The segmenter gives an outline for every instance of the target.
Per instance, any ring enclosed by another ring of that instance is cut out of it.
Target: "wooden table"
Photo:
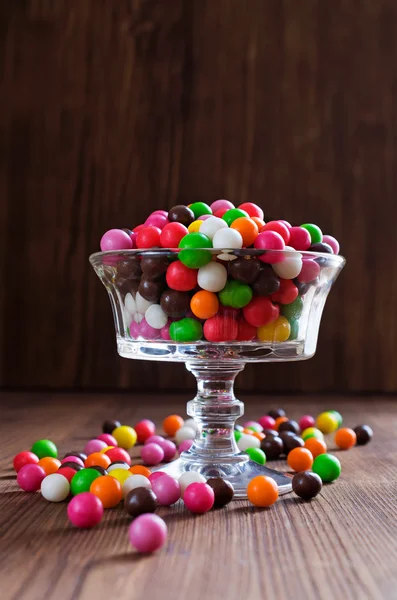
[[[270,509],[258,510],[243,500],[223,508],[198,517],[187,513],[182,505],[158,511],[167,521],[169,535],[166,547],[152,556],[138,556],[129,545],[127,531],[130,520],[121,508],[106,511],[102,523],[91,531],[75,530],[66,519],[66,503],[50,504],[37,494],[19,492],[11,466],[12,456],[44,436],[57,442],[61,454],[70,449],[82,449],[86,440],[98,434],[103,419],[116,418],[131,424],[144,416],[159,422],[170,412],[184,413],[185,398],[143,397],[127,395],[3,394],[1,414],[0,525],[0,595],[3,600],[67,599],[172,600],[180,598],[213,600],[256,599],[331,600],[336,598],[364,600],[383,598],[393,600],[397,599],[397,442],[396,438],[397,408],[395,398],[298,398],[246,399],[246,417],[255,418],[272,406],[284,406],[292,418],[332,407],[342,412],[348,426],[366,422],[374,428],[375,436],[372,444],[336,454],[342,461],[343,472],[339,481],[324,487],[321,496],[306,504],[292,494],[283,497]],[[281,460],[274,466],[286,468]]]

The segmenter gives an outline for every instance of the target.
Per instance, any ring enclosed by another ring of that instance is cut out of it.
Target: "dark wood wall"
[[[88,264],[88,255],[98,248],[100,236],[108,227],[136,225],[153,209],[201,200],[210,202],[220,197],[260,203],[268,217],[315,222],[339,239],[348,264],[330,296],[324,315],[316,357],[307,363],[249,366],[239,381],[241,390],[397,390],[397,238],[396,234],[397,110],[397,2],[386,0],[0,0],[0,70],[2,79],[0,113],[0,243],[1,279],[0,384],[4,386],[103,387],[185,388],[193,383],[181,365],[162,365],[123,360],[116,355],[110,307],[105,291]]]

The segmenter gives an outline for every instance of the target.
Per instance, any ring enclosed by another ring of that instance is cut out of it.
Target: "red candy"
[[[238,341],[252,341],[256,336],[256,332],[257,328],[246,321],[244,317],[240,317],[237,322],[238,324],[238,331],[236,339]]]
[[[135,424],[134,428],[137,435],[137,440],[139,443],[143,443],[149,438],[155,434],[156,430],[155,424],[151,420],[145,419]]]
[[[257,217],[261,219],[265,218],[264,217],[264,213],[262,209],[257,205],[253,203],[248,202],[240,205],[238,208],[247,212],[250,217]]]
[[[166,225],[163,229],[160,236],[160,243],[163,248],[178,248],[180,242],[183,237],[189,233],[188,229],[182,224],[177,222],[173,222]]]
[[[206,320],[203,329],[204,335],[207,340],[213,342],[218,342],[235,341],[238,333],[238,322],[233,318],[217,315]]]
[[[243,313],[244,317],[249,324],[255,327],[258,327],[269,324],[277,319],[279,315],[279,307],[273,304],[268,297],[254,297],[247,306],[243,307]]]
[[[121,461],[125,461],[126,462],[130,465],[131,464],[131,460],[130,456],[127,451],[122,448],[118,447],[114,448],[111,448],[104,453],[110,458],[111,462]]]
[[[260,232],[268,231],[272,231],[276,232],[281,235],[285,243],[288,244],[290,239],[290,233],[288,227],[281,221],[270,221],[264,225],[260,230]]]
[[[166,278],[167,284],[171,289],[179,291],[189,291],[193,289],[197,286],[197,275],[198,271],[189,268],[179,261],[175,261],[169,265],[166,274]]]
[[[311,237],[308,231],[301,227],[291,227],[289,230],[290,236],[289,245],[296,250],[300,250],[302,251],[306,250],[310,247],[311,243]]]
[[[139,230],[136,240],[137,248],[140,249],[158,247],[160,246],[160,239],[161,231],[158,227],[150,226],[145,226]]]
[[[61,466],[58,470],[57,473],[63,475],[69,482],[70,484],[72,477],[76,474],[76,470],[70,467]]]
[[[279,290],[271,295],[271,299],[273,302],[277,302],[284,305],[292,303],[296,299],[298,295],[298,289],[296,285],[290,280],[280,279],[280,286]]]
[[[16,472],[18,472],[21,468],[27,464],[37,464],[39,460],[39,458],[33,453],[29,451],[23,451],[25,452],[21,452],[14,457],[13,462],[13,466]]]

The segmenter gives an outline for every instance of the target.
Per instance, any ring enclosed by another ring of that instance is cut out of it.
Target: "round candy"
[[[226,283],[227,279],[227,271],[225,267],[221,264],[216,262],[212,262],[198,269],[197,281],[198,285],[204,290],[212,292],[218,292],[223,289]]]
[[[334,410],[329,410],[331,411],[326,411],[332,414],[336,419],[338,424],[338,427],[341,427],[342,425],[343,420],[342,416],[339,412]]]
[[[214,201],[210,206],[211,209],[213,213],[214,213],[220,210],[227,210],[235,208],[234,204],[229,201],[225,199],[221,199]]]
[[[335,480],[339,477],[341,472],[341,468],[340,461],[334,456],[330,454],[321,454],[315,458],[313,463],[312,470],[319,475],[323,483],[326,482],[331,482]]]
[[[237,280],[250,285],[253,284],[260,274],[261,268],[261,264],[259,260],[253,259],[246,257],[237,257],[235,261],[230,261],[228,267],[230,276]],[[272,269],[269,267],[270,272],[273,273]],[[278,278],[273,274],[275,279]]]
[[[279,409],[272,409],[266,414],[269,416],[273,418],[274,419],[276,419],[280,417],[285,417],[286,415],[285,411],[281,408],[277,408]]]
[[[310,235],[311,240],[311,244],[322,242],[323,235],[321,230],[317,225],[313,224],[305,224],[301,225],[301,227],[307,230]]]
[[[193,513],[201,514],[209,511],[213,507],[215,498],[214,489],[206,483],[192,483],[186,487],[183,496],[183,500],[186,507]],[[157,481],[161,481],[164,478],[161,478]]]
[[[152,473],[148,468],[143,465],[134,465],[129,468],[129,471],[133,474],[137,474],[144,475],[147,479],[148,477],[148,480]]]
[[[189,233],[187,227],[181,223],[175,222],[167,224],[162,230],[160,237],[160,243],[161,247],[166,248],[178,248],[180,242],[183,237]]]
[[[244,203],[239,206],[239,210],[243,210],[244,211],[251,217],[255,217],[259,218],[263,220],[264,216],[263,210],[257,205],[253,203],[249,202],[245,203]]]
[[[119,461],[123,461],[127,463],[129,465],[131,464],[131,460],[130,456],[127,451],[120,447],[114,447],[116,448],[111,448],[104,453],[109,457],[109,458],[111,462]]]
[[[170,436],[173,437],[176,433],[184,424],[184,420],[181,416],[177,415],[170,415],[164,419],[162,426],[165,433]]]
[[[71,481],[70,486],[72,495],[75,496],[84,492],[89,492],[90,487],[94,480],[101,476],[95,469],[85,468],[77,472],[76,472]]]
[[[349,428],[342,428],[336,431],[334,440],[337,446],[341,449],[346,450],[352,447],[356,444],[357,438],[355,431]]]
[[[101,476],[109,475],[108,474],[108,470],[104,468],[101,466],[98,465],[94,465],[87,468],[96,470]]]
[[[129,426],[123,425],[113,430],[112,434],[116,439],[119,446],[120,447],[126,450],[128,450],[133,447],[136,443],[137,439],[137,435],[134,429]]]
[[[122,491],[124,498],[126,497],[131,490],[142,487],[150,489],[153,487],[149,479],[143,475],[138,474],[134,474],[130,476],[132,477],[127,478],[125,482],[123,483],[122,487]]]
[[[139,487],[130,491],[125,498],[124,505],[125,510],[130,516],[135,518],[142,514],[154,513],[157,507],[157,502],[155,494],[151,489],[143,487]]]
[[[248,421],[244,423],[244,428],[250,428],[254,431],[258,432],[262,432],[263,430],[263,428],[259,422],[255,421]]]
[[[301,316],[303,309],[303,300],[299,295],[293,302],[287,305],[283,305],[281,311],[283,316],[285,316],[288,320],[297,319]]]
[[[207,340],[213,342],[218,342],[233,341],[236,339],[238,332],[238,322],[233,318],[218,315],[206,320],[203,329],[204,335]]]
[[[168,267],[169,262],[167,256],[142,256],[140,264],[142,271],[144,277],[148,279],[155,279],[161,277],[166,271]],[[127,303],[125,302],[125,303],[127,307]]]
[[[145,315],[145,319],[149,326],[155,329],[161,329],[167,324],[168,320],[168,316],[163,310],[160,304],[153,304],[146,310]]]
[[[46,475],[49,475],[58,471],[58,470],[61,466],[62,463],[58,459],[50,457],[45,457],[41,459],[40,459],[38,463],[37,464],[45,471]]]
[[[282,439],[279,437],[272,437],[268,436],[260,442],[260,447],[264,452],[268,460],[275,460],[279,458],[279,456],[283,453],[284,447]]]
[[[326,443],[322,440],[314,437],[310,437],[305,441],[304,446],[304,447],[310,451],[313,457],[314,458],[315,458],[321,454],[325,454],[327,451],[327,447]]]
[[[283,342],[289,339],[291,328],[288,320],[283,316],[279,316],[275,321],[266,325],[257,328],[257,336],[261,342]]]
[[[289,228],[281,221],[269,221],[261,228],[260,232],[269,231],[273,231],[279,234],[284,239],[285,244],[289,244],[290,236]]]
[[[108,473],[110,473],[114,470],[117,469],[130,470],[130,463],[120,460],[119,460],[111,463],[107,469]]]
[[[112,508],[118,505],[122,499],[122,489],[118,480],[113,477],[101,476],[92,482],[89,491],[99,498],[104,508]]]
[[[100,243],[100,247],[102,252],[109,251],[126,250],[130,250],[133,246],[131,238],[127,233],[120,229],[111,229],[106,232],[102,237]]]
[[[164,289],[164,283],[161,281],[152,280],[142,277],[138,288],[138,292],[143,299],[149,303],[148,309],[151,304],[158,303],[161,295]],[[142,314],[147,311],[143,311],[138,314]]]
[[[202,338],[203,330],[201,323],[197,320],[193,318],[187,317],[177,321],[171,323],[169,331],[171,339],[176,342],[192,342],[200,340]]]
[[[153,482],[157,480],[160,477],[166,474],[165,472],[161,471],[156,471],[150,474],[149,479],[152,485],[153,485]]]
[[[151,436],[145,439],[144,444],[153,443],[157,443],[162,442],[164,441],[164,437],[159,435],[151,435]]]
[[[141,457],[145,464],[149,465],[155,465],[161,462],[164,458],[164,452],[161,447],[157,444],[152,443],[145,445],[141,449]]]
[[[315,425],[315,418],[310,415],[303,415],[299,421],[299,427],[302,432],[306,429],[310,427],[314,427]]]
[[[223,215],[222,218],[227,224],[230,227],[235,220],[242,217],[249,217],[248,213],[244,210],[237,208],[227,210]]]
[[[251,246],[254,242],[259,232],[258,226],[251,218],[241,217],[235,220],[234,220],[230,227],[234,230],[238,231],[241,236],[244,246],[247,247]]]
[[[214,493],[214,507],[221,507],[225,506],[230,503],[234,496],[234,489],[231,483],[227,480],[223,479],[220,476],[215,478],[211,478],[207,480],[207,485],[213,489]]]
[[[247,495],[250,502],[258,507],[268,507],[275,503],[278,497],[278,488],[275,480],[270,477],[261,475],[252,479],[249,483],[247,489]]]
[[[179,260],[170,264],[167,270],[166,276],[167,284],[170,288],[179,291],[189,291],[195,288],[197,284],[197,271],[186,266]],[[205,269],[210,265],[206,265]]]
[[[284,431],[288,431],[293,433],[295,434],[299,434],[300,430],[299,426],[297,422],[293,420],[286,420],[288,421],[284,421],[279,425],[278,430],[280,432]]]
[[[81,470],[83,467],[84,469],[84,462],[82,465],[80,460],[80,462],[72,461],[73,460],[68,461],[67,459],[64,459],[65,462],[62,461],[61,468],[65,467],[72,468],[75,472]],[[73,457],[76,458],[77,460],[77,457]]]
[[[309,500],[317,496],[320,492],[322,488],[322,480],[317,474],[310,471],[304,471],[295,474],[292,480],[292,488],[296,495],[304,500]]]
[[[299,292],[297,287],[291,279],[279,279],[279,288],[277,292],[271,294],[271,299],[273,302],[277,302],[285,305],[294,302],[297,297]]]
[[[280,286],[280,280],[270,265],[263,265],[263,266],[258,276],[252,284],[252,288],[254,292],[257,296],[267,296],[275,293],[279,290]]]
[[[302,257],[298,252],[292,253],[290,247],[285,247],[285,253],[279,257],[279,262],[272,264],[272,268],[279,277],[286,280],[290,280],[296,278],[300,273],[302,269],[303,262]]]
[[[288,456],[288,455],[293,449],[303,447],[304,443],[303,439],[298,436],[292,432],[288,431],[281,432],[279,437],[283,440],[283,450],[284,454]]]
[[[190,484],[195,483],[205,483],[206,479],[200,473],[193,471],[188,471],[179,476],[178,482],[180,486],[182,499],[186,489]]]
[[[200,228],[200,227],[204,222],[202,219],[198,219],[191,223],[188,228],[188,232],[191,233],[199,232]]]
[[[256,328],[248,323],[244,318],[245,317],[240,317],[237,322],[238,326],[238,330],[236,340],[241,341],[252,341],[256,336]]]
[[[160,229],[163,229],[165,225],[169,223],[168,219],[166,215],[157,213],[155,214],[152,213],[145,222],[144,226],[153,226]]]
[[[64,456],[64,458],[69,458],[67,459],[72,460],[73,457],[78,458],[80,463],[83,465],[84,465],[84,461],[86,460],[87,456],[87,454],[81,452],[73,451],[69,451],[71,452],[67,452]]]
[[[156,431],[156,426],[151,420],[145,419],[135,424],[134,429],[137,435],[137,439],[139,443],[143,443],[150,437],[154,436]]]
[[[313,244],[311,245],[309,249],[312,252],[325,253],[329,254],[333,254],[333,250],[331,246],[323,241],[324,242]],[[321,263],[319,262],[319,264],[323,264]]]
[[[316,419],[316,427],[324,434],[328,434],[334,432],[338,427],[338,422],[336,418],[332,413],[328,412],[322,412]]]
[[[280,234],[276,232],[272,231],[265,231],[257,235],[254,244],[254,248],[262,250],[274,250],[279,251],[284,250],[285,246],[284,240]],[[257,258],[262,261],[266,263],[277,263],[285,257],[280,253],[273,253],[269,252],[262,255]]]
[[[152,485],[153,491],[157,499],[159,504],[163,506],[169,506],[173,504],[178,501],[181,495],[181,490],[179,482],[167,474],[163,474],[163,476],[153,481]]]
[[[231,280],[226,283],[224,288],[218,294],[220,302],[225,306],[229,306],[233,308],[239,309],[244,307],[251,301],[253,294],[252,290],[250,286],[239,281]]]
[[[31,452],[36,455],[40,459],[46,457],[50,457],[57,458],[58,453],[57,452],[57,448],[53,442],[49,440],[44,439],[38,441],[34,443],[31,449]]]
[[[302,283],[309,283],[315,280],[318,276],[321,268],[319,263],[315,260],[311,259],[305,259],[302,263],[302,267],[297,277],[298,281]]]
[[[67,516],[73,525],[79,528],[91,528],[98,524],[102,519],[104,508],[99,498],[90,492],[83,492],[72,499],[68,505],[67,510]]]
[[[160,303],[161,307],[165,314],[172,318],[179,318],[185,316],[189,310],[190,306],[190,296],[187,292],[183,292],[174,290],[167,289],[161,296]]]
[[[70,484],[71,480],[76,472],[73,468],[66,466],[62,465],[58,471],[57,470],[57,474],[62,475],[67,479]]]
[[[217,231],[214,236],[212,242],[213,248],[224,249],[238,249],[242,248],[243,244],[243,239],[241,235],[237,230],[229,228],[222,228]]]
[[[367,425],[360,425],[354,428],[354,432],[356,433],[356,444],[359,445],[365,445],[371,441],[373,436],[373,431],[371,427]]]
[[[160,245],[160,241],[161,229],[157,227],[151,226],[146,226],[139,230],[136,238],[136,242],[137,248],[141,249],[159,247]]]
[[[17,482],[20,488],[27,492],[34,492],[40,489],[41,484],[46,476],[45,470],[37,464],[26,464],[19,469],[17,476]]]
[[[186,226],[186,227],[196,219],[194,212],[188,207],[184,205],[176,205],[170,209],[168,214],[168,218],[170,222],[177,222],[182,224]]]
[[[96,438],[104,442],[108,445],[115,446],[117,446],[117,442],[115,438],[110,434],[106,434],[105,433],[101,434]]]
[[[189,206],[190,210],[192,210],[194,214],[196,219],[197,219],[203,215],[212,215],[212,211],[210,207],[205,203],[201,202],[196,202],[190,205]]]
[[[33,452],[26,451],[18,453],[14,458],[13,463],[14,471],[18,472],[21,468],[27,464],[36,464],[39,462],[39,458]]]
[[[266,429],[274,429],[275,427],[275,420],[272,416],[266,415],[264,415],[258,419],[258,421],[263,428]]]
[[[261,443],[257,438],[250,434],[242,434],[237,443],[237,445],[240,451],[244,451],[245,452],[250,448],[260,448],[261,444]]]
[[[313,457],[311,453],[307,448],[298,447],[291,450],[288,455],[287,460],[288,464],[292,470],[299,472],[311,469],[313,464]]]
[[[311,239],[309,231],[307,229],[300,227],[293,227],[289,228],[290,238],[288,243],[293,249],[303,251],[308,250],[311,244]]]
[[[109,476],[113,477],[123,486],[124,482],[130,477],[132,476],[132,473],[128,470],[130,469],[118,468],[107,471],[109,472]]]
[[[172,441],[168,440],[164,440],[156,442],[162,449],[164,453],[164,456],[163,461],[166,462],[172,461],[174,459],[176,452],[176,446]]]
[[[255,448],[249,447],[246,451],[252,461],[257,463],[263,466],[266,462],[266,454],[259,448]]]
[[[104,441],[97,439],[93,439],[88,442],[84,448],[84,454],[86,454],[86,459],[88,455],[89,455],[100,451],[107,447],[107,445]]]
[[[87,468],[94,465],[101,466],[106,469],[111,463],[111,459],[109,457],[106,453],[96,452],[97,453],[90,454],[87,458],[84,464],[85,467]]]
[[[181,442],[178,446],[178,452],[181,453],[189,450],[192,446],[194,442],[194,440],[190,439],[192,440],[185,440]]]
[[[277,319],[279,315],[279,310],[278,306],[274,305],[269,298],[257,296],[253,298],[249,304],[243,308],[243,314],[246,321],[251,325],[258,327],[260,327],[271,323]]]
[[[175,439],[177,444],[179,444],[186,440],[192,440],[194,439],[196,435],[196,430],[191,427],[184,425],[184,426],[178,429],[175,434]]]
[[[314,427],[309,427],[303,431],[301,435],[302,439],[306,441],[308,439],[312,437],[314,437],[323,440],[324,438],[322,432],[318,429]]]
[[[190,308],[192,312],[197,318],[202,319],[207,319],[215,316],[218,311],[219,307],[219,301],[217,295],[212,292],[204,290],[195,293],[190,302]]]
[[[324,235],[322,241],[327,244],[332,248],[334,254],[339,254],[340,249],[339,242],[332,236],[328,235]]]
[[[145,553],[153,552],[159,549],[165,544],[167,537],[167,527],[164,521],[158,516],[154,514],[140,514],[131,524],[129,530],[129,536],[131,544],[138,552]]]
[[[203,221],[200,227],[200,232],[206,236],[211,240],[213,240],[215,234],[220,230],[228,227],[226,222],[222,219],[214,216],[210,216],[207,220]]]
[[[285,416],[279,416],[281,417],[277,417],[275,421],[275,428],[278,432],[278,430],[281,424],[288,421],[289,419]]]

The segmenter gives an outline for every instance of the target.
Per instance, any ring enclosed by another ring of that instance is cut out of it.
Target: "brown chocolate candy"
[[[213,489],[215,497],[214,506],[222,507],[226,505],[233,499],[234,495],[234,489],[231,483],[227,480],[225,480],[219,477],[208,479],[206,483]]]
[[[304,446],[304,440],[292,432],[288,431],[284,431],[280,433],[280,438],[282,439],[284,448],[284,454],[288,455],[290,451],[295,448]]]
[[[359,445],[365,445],[371,441],[373,436],[373,431],[371,427],[367,425],[360,425],[354,428],[354,432],[355,432],[357,437],[356,444]]]
[[[279,433],[283,431],[288,431],[292,432],[296,434],[300,433],[300,428],[297,422],[292,420],[281,422],[278,428]]]
[[[286,416],[286,415],[285,411],[281,408],[277,409],[272,409],[266,414],[274,419],[278,419],[277,418]]]
[[[127,495],[125,499],[124,507],[126,511],[130,516],[135,517],[145,513],[154,513],[157,507],[157,502],[155,494],[152,490],[143,487],[139,487],[130,491]]]
[[[120,277],[127,279],[139,279],[142,273],[141,264],[141,260],[139,256],[135,255],[132,255],[127,258],[120,260],[117,265],[117,272]]]
[[[82,465],[73,461],[69,461],[71,462],[66,462],[62,463],[61,467],[69,467],[75,470],[76,472],[84,468]]]
[[[157,256],[143,256],[141,261],[141,265],[143,276],[147,279],[156,279],[165,273],[169,265],[168,257],[164,256]]]
[[[113,430],[121,426],[120,422],[116,420],[107,420],[102,424],[102,429],[103,433],[112,434]]]
[[[142,277],[138,290],[142,297],[148,301],[158,303],[161,295],[165,287],[163,281],[157,280],[150,280]]]
[[[184,205],[176,205],[169,210],[168,217],[169,222],[177,222],[181,223],[187,227],[195,220],[195,216],[192,210],[188,207]]]
[[[176,318],[185,316],[188,312],[190,308],[190,295],[186,292],[177,291],[177,290],[168,289],[162,293],[161,297],[160,302],[161,307],[165,313],[167,315],[172,318]]]
[[[309,471],[298,472],[293,478],[292,481],[292,487],[294,492],[301,498],[305,500],[309,500],[313,498],[319,494],[322,488],[322,481],[320,477],[316,473]]]
[[[229,272],[230,276],[237,280],[247,284],[252,284],[258,277],[260,273],[261,269],[261,265],[259,260],[255,259],[249,259],[242,257],[240,257],[235,260],[229,262]]]
[[[279,437],[267,437],[261,441],[261,449],[265,452],[267,460],[274,460],[278,458],[283,453],[284,449],[283,440]]]
[[[266,265],[264,264],[261,269],[260,273],[252,285],[252,288],[255,294],[261,296],[267,296],[278,291],[280,286],[280,280],[270,265]]]
[[[72,450],[66,453],[63,458],[65,458],[69,456],[74,456],[80,458],[83,462],[87,459],[87,455],[84,453]]]
[[[108,471],[104,468],[101,466],[97,465],[93,465],[86,468],[94,469],[98,472],[103,476],[108,475]]]

